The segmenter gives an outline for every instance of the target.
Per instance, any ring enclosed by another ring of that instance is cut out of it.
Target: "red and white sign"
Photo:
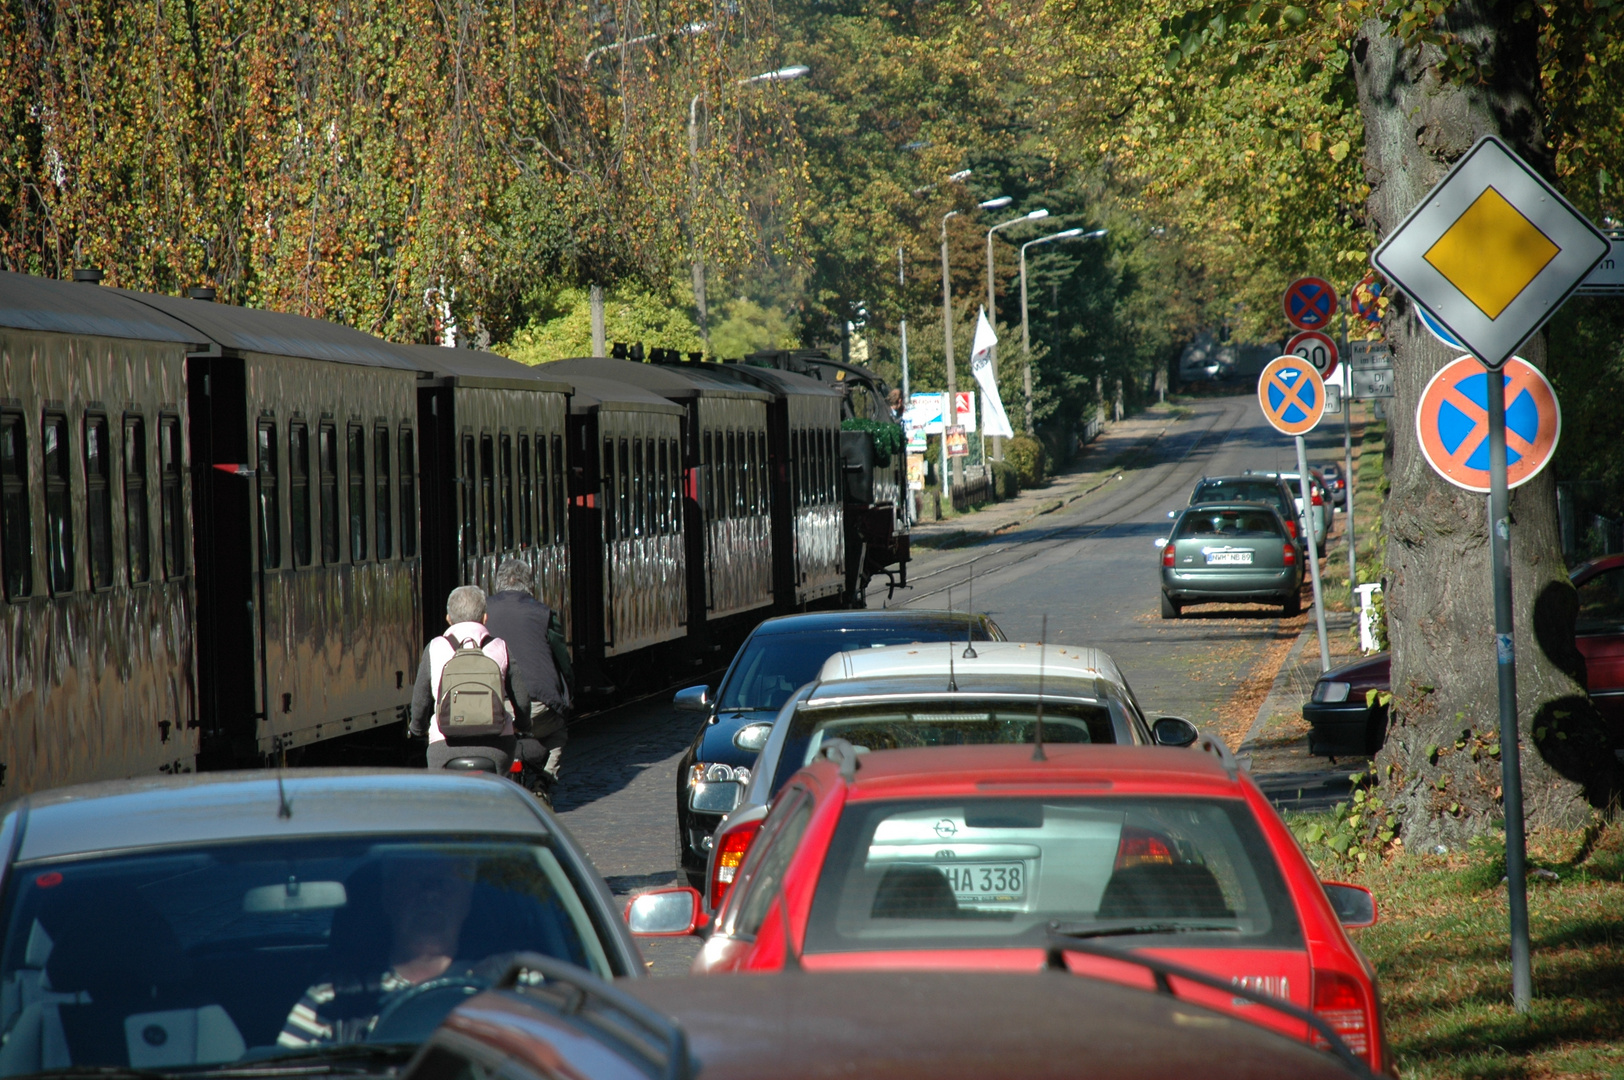
[[[1302,357],[1314,365],[1322,380],[1328,380],[1337,367],[1339,355],[1335,342],[1327,335],[1318,331],[1304,331],[1291,338],[1286,344],[1285,353]]]

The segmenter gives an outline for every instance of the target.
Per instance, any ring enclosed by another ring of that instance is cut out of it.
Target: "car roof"
[[[1272,472],[1257,471],[1238,474],[1227,474],[1204,476],[1197,483],[1222,482],[1253,481],[1261,479],[1277,479],[1279,474]]]
[[[679,365],[657,364],[610,358],[568,358],[550,362],[546,368],[562,379],[580,375],[637,386],[667,400],[680,400],[702,396],[767,401],[772,399],[770,394],[757,388],[740,386],[730,380],[714,376],[698,365]]]
[[[1192,503],[1183,510],[1185,514],[1233,509],[1242,510],[1261,510],[1278,515],[1278,509],[1273,505],[1254,501],[1232,500],[1215,500],[1208,502]]]
[[[877,750],[860,754],[851,797],[893,798],[910,788],[983,794],[1009,784],[1019,790],[1077,786],[1091,792],[1122,789],[1165,788],[1231,796],[1241,795],[1241,783],[1215,754],[1195,749],[1114,744],[1045,743],[1043,759],[1035,759],[1032,744],[997,744]],[[812,768],[839,769],[836,764],[821,758]]]
[[[751,636],[816,632],[869,630],[877,628],[965,628],[968,619],[976,619],[985,626],[992,622],[985,613],[970,613],[933,610],[892,610],[851,610],[795,614],[768,619],[759,624]]]
[[[549,829],[520,788],[503,779],[424,770],[301,769],[282,772],[264,770],[163,776],[62,787],[24,797],[6,808],[27,813],[15,859],[24,860],[174,845],[317,836],[438,833],[548,835]],[[290,813],[283,816],[279,785]]]
[[[971,656],[965,656],[965,643],[961,641],[904,644],[837,653],[828,658],[817,677],[823,686],[848,681],[865,681],[900,676],[934,676],[990,682],[1009,676],[1037,678],[1041,675],[1059,685],[1064,682],[1105,678],[1118,684],[1123,680],[1113,660],[1101,650],[1085,647],[1015,642],[976,642]]]
[[[1074,1077],[1082,1070],[1101,1080],[1199,1074],[1206,1080],[1284,1077],[1313,1080],[1351,1075],[1334,1057],[1243,1020],[1213,1012],[1174,997],[1069,974],[856,971],[759,974],[743,977],[692,976],[617,982],[617,987],[681,1026],[692,1068],[671,1061],[665,1075],[698,1075],[703,1080],[796,1080],[847,1076],[924,1077],[951,1080],[992,1075],[1029,1078]],[[542,1075],[578,1075],[575,1069],[559,1069],[556,1047],[570,1047],[572,1060],[593,1057],[555,1011],[528,1002],[524,993],[484,993],[459,1007],[447,1020],[447,1029],[517,1057]],[[622,1075],[611,1067],[594,1075]]]

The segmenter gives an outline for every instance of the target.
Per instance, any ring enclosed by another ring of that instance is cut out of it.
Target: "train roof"
[[[35,276],[0,272],[0,326],[34,331],[177,343],[193,348],[205,346],[209,338],[195,328],[134,300],[120,290]]]
[[[839,398],[838,392],[819,380],[805,375],[782,369],[761,367],[740,362],[716,363],[705,364],[703,370],[714,377],[744,382],[761,388],[779,397],[798,396],[815,396]]]
[[[255,353],[409,371],[423,370],[419,362],[395,345],[345,325],[298,315],[199,300],[117,289],[109,291],[129,298],[183,322],[205,336],[204,340],[238,353]]]
[[[567,377],[577,374],[619,382],[644,389],[668,400],[684,400],[700,396],[770,401],[772,396],[754,387],[742,387],[728,380],[712,376],[697,365],[655,364],[608,358],[573,358],[552,362],[549,366],[568,373]]]
[[[658,395],[638,387],[602,378],[571,374],[567,376],[574,389],[571,404],[571,413],[584,413],[600,408],[624,411],[656,412],[679,415],[685,414],[684,408]]]
[[[416,362],[417,366],[432,371],[435,379],[459,386],[572,393],[572,387],[568,380],[546,378],[537,367],[513,360],[492,351],[420,345],[396,345]]]

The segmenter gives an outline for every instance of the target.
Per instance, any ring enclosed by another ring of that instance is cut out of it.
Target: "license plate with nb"
[[[960,903],[1014,902],[1023,901],[1026,882],[1026,866],[1022,861],[1008,862],[982,862],[955,864],[938,867],[953,888],[956,900]]]
[[[1205,553],[1206,563],[1210,565],[1252,565],[1254,552],[1248,550],[1244,551],[1214,551]]]

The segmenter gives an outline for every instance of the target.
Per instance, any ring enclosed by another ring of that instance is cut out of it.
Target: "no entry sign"
[[[1504,379],[1508,489],[1532,480],[1550,461],[1560,436],[1560,409],[1552,387],[1540,371],[1516,356],[1511,358],[1497,376],[1490,375],[1476,358],[1467,356],[1453,361],[1434,375],[1421,396],[1416,415],[1417,440],[1427,461],[1446,481],[1473,492],[1488,492],[1491,487],[1488,433],[1488,379],[1495,376]]]

